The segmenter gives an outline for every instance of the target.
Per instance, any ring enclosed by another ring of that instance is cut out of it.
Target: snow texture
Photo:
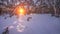
[[[1,16],[0,17],[0,34],[2,34],[2,33],[7,26],[9,27],[9,34],[60,34],[60,18],[53,17],[49,14],[31,14],[33,15],[28,15],[24,16],[20,15],[19,18],[16,18],[16,16],[10,17],[12,18],[7,17],[7,19],[5,19],[3,18],[9,15]],[[33,18],[29,20],[31,21],[27,21],[28,16],[29,17],[31,17]],[[21,31],[17,30],[19,29],[19,24],[20,26],[20,28],[23,30]],[[22,24],[23,25],[21,25],[21,24]]]

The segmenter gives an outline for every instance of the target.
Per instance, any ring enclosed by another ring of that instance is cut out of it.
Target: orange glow
[[[19,8],[19,12],[20,14],[24,14],[24,9],[23,8]]]
[[[19,7],[21,6],[17,7],[15,11],[16,11],[16,14],[20,15],[19,14],[23,15],[26,14],[26,9],[23,7]]]

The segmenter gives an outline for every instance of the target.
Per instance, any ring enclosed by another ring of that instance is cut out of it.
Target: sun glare
[[[24,14],[24,9],[22,8],[20,8],[19,11],[20,14]]]
[[[25,8],[18,7],[20,8],[17,9],[17,13],[23,15],[26,13]]]

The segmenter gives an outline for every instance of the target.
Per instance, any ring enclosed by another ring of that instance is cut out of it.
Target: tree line
[[[3,14],[3,13],[13,13],[14,11],[11,11],[11,10],[3,10],[3,8],[2,7],[4,6],[5,8],[9,8],[9,9],[11,8],[12,9],[12,6],[13,8],[17,7],[17,5],[21,4],[22,2],[23,4],[27,5],[27,8],[28,8],[28,15],[29,13],[36,13],[36,14],[52,14],[52,16],[57,16],[57,17],[60,16],[60,0],[10,0],[10,1],[9,0],[0,0],[0,14]],[[2,6],[2,7],[1,7]]]

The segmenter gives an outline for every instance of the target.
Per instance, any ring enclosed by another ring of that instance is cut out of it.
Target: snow
[[[16,18],[16,16],[10,17],[12,18],[7,17],[7,19],[5,19],[3,18],[7,16],[8,15],[2,16],[0,16],[0,34],[2,34],[2,33],[7,26],[9,27],[9,34],[60,34],[60,18],[53,17],[49,14],[31,14],[33,15],[28,15],[24,16],[20,15],[19,18]],[[31,21],[27,21],[27,19],[29,16],[33,18],[31,19],[29,20]]]

